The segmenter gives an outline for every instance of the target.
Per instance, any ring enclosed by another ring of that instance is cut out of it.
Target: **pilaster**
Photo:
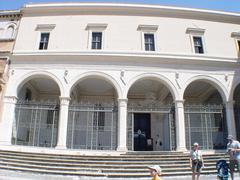
[[[127,151],[127,105],[128,99],[118,99],[118,144],[117,151]]]
[[[56,148],[59,149],[66,149],[67,132],[68,118],[68,114],[70,98],[68,97],[60,97],[60,113],[59,118],[58,131],[57,144]]]
[[[185,132],[185,128],[184,111],[184,100],[176,100],[175,103],[175,113],[176,129],[176,151],[186,151],[186,143]]]

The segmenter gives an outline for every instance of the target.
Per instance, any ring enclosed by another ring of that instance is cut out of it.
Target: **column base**
[[[178,147],[177,146],[176,151],[181,152],[186,152],[187,151],[186,147]]]
[[[119,147],[118,146],[117,151],[123,152],[127,152],[128,151],[127,147]]]
[[[58,145],[54,148],[57,149],[62,150],[66,150],[68,148],[66,146],[62,145]]]

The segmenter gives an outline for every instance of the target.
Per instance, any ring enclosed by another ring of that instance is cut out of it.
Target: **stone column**
[[[59,118],[58,131],[57,144],[56,148],[59,149],[66,149],[67,132],[68,118],[68,113],[70,98],[68,97],[60,97],[60,113]]]
[[[15,96],[5,96],[3,100],[3,111],[2,118],[0,124],[0,144],[3,145],[11,145],[12,132],[14,119],[15,119],[15,108],[17,100],[17,97]]]
[[[226,116],[227,124],[228,134],[234,135],[233,136],[235,139],[236,137],[236,127],[235,123],[234,110],[234,101],[227,101],[226,103],[225,101],[226,112]]]
[[[176,129],[176,151],[186,151],[186,147],[185,130],[185,126],[184,109],[184,100],[176,100],[175,103],[175,113]]]
[[[118,99],[118,144],[117,151],[127,151],[127,103],[128,99]]]

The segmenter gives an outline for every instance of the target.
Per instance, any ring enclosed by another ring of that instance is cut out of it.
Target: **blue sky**
[[[154,4],[164,5],[175,6],[185,7],[196,8],[206,9],[217,10],[235,12],[239,12],[240,14],[240,0],[69,0],[19,0],[0,0],[0,9],[3,10],[10,10],[17,9],[23,6],[24,4],[32,2],[32,3],[43,2],[104,2],[125,3],[135,3]]]

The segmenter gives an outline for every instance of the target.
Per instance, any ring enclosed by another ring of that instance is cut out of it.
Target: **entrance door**
[[[151,138],[151,127],[150,114],[148,113],[134,113],[134,151],[144,151],[151,150],[151,146],[149,149],[149,143],[147,143],[147,140]]]

